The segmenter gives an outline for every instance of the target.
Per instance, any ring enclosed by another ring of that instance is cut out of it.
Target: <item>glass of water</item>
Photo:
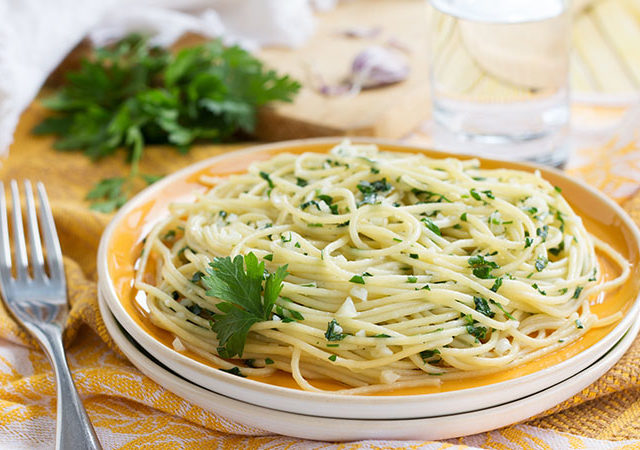
[[[431,7],[430,40],[430,73],[434,123],[434,142],[437,147],[452,151],[513,160],[527,160],[561,167],[568,155],[569,93],[568,89],[570,14],[567,0],[430,0]]]

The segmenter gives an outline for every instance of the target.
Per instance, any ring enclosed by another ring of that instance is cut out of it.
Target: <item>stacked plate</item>
[[[242,170],[252,161],[264,159],[280,152],[326,151],[338,142],[335,138],[273,144],[227,154],[183,169],[148,188],[122,208],[103,235],[98,256],[100,307],[107,329],[125,354],[141,371],[167,389],[204,408],[232,420],[269,431],[303,438],[327,440],[383,439],[443,439],[489,430],[523,420],[550,408],[580,391],[606,372],[624,353],[638,333],[640,304],[638,293],[640,289],[640,235],[628,216],[615,204],[599,193],[557,171],[540,168],[545,178],[563,189],[563,194],[585,220],[587,227],[627,257],[633,265],[631,281],[593,307],[606,316],[619,310],[625,314],[616,324],[589,332],[568,350],[550,354],[538,360],[505,372],[473,380],[464,387],[397,395],[352,396],[304,391],[240,377],[221,371],[196,356],[176,351],[168,333],[155,327],[145,315],[146,305],[144,295],[133,287],[133,278],[142,240],[152,226],[167,214],[167,207],[171,202],[189,200],[205,188],[196,182],[201,174],[222,175]],[[539,169],[532,166],[481,160],[484,167],[505,166],[527,170]],[[377,141],[367,141],[376,143],[383,149],[421,152],[425,150]],[[444,156],[436,152],[427,151],[428,156]]]

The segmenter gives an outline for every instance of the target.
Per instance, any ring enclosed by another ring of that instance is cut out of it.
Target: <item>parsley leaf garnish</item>
[[[564,241],[561,241],[558,246],[558,247],[548,249],[548,252],[555,256],[558,256],[565,248]]]
[[[495,304],[503,313],[508,319],[515,320],[515,318],[509,313],[508,313],[500,303],[490,299],[490,303]]]
[[[472,188],[470,191],[470,195],[476,200],[480,201],[481,200],[481,196],[480,195],[475,189],[476,188]]]
[[[194,273],[191,279],[191,282],[194,283],[198,283],[202,278],[205,274],[203,272],[199,271],[198,271]]]
[[[490,290],[494,292],[497,292],[500,287],[502,286],[503,279],[504,278],[500,277],[496,279]]]
[[[488,331],[486,327],[476,325],[474,324],[479,323],[470,315],[467,314],[462,317],[466,323],[466,331],[475,338],[476,342],[485,338]]]
[[[339,341],[344,339],[347,335],[342,332],[342,329],[336,320],[332,319],[329,323],[328,321],[327,329],[325,333],[325,338],[329,341]]]
[[[432,221],[428,218],[424,217],[420,220],[425,224],[428,229],[434,233],[439,236],[442,236],[442,233],[439,227]]]
[[[475,309],[482,314],[490,318],[492,318],[495,316],[495,312],[492,311],[489,306],[487,302],[484,298],[478,296],[474,296]]]
[[[584,288],[583,286],[577,286],[572,297],[573,299],[577,299],[581,296],[580,295]]]
[[[421,357],[424,362],[425,362],[430,359],[437,355],[441,354],[441,352],[437,349],[433,349],[431,350],[425,350],[419,353]]]
[[[537,283],[534,283],[530,286],[535,289],[542,295],[547,296],[546,291],[542,290],[538,285]]]
[[[491,270],[499,268],[499,265],[495,262],[486,260],[482,255],[478,254],[470,257],[468,261],[469,266],[473,268],[473,274],[477,277],[481,279],[488,279],[495,278],[495,276],[491,274]]]
[[[215,320],[211,322],[211,328],[217,335],[220,346],[218,350],[219,354],[224,357],[242,356],[244,346],[250,327],[255,323],[269,320],[276,300],[283,286],[283,280],[288,274],[286,265],[280,267],[273,273],[269,273],[264,280],[265,272],[264,261],[259,263],[257,258],[252,252],[245,256],[238,255],[233,260],[229,257],[214,259],[202,280],[207,290],[206,295],[218,298],[223,301],[216,305],[221,312],[215,315]]]
[[[338,205],[333,204],[333,197],[324,194],[320,194],[315,197],[323,202],[330,208],[331,212],[335,215],[339,214]],[[313,199],[300,204],[300,208],[303,210],[312,205],[316,207],[317,210],[321,211],[322,209],[320,204],[317,200]]]
[[[443,201],[447,203],[452,203],[452,201],[448,199],[445,195],[437,193],[430,191],[421,190],[416,188],[414,188],[410,191],[417,196],[421,196],[424,200],[419,203],[426,203],[433,202],[435,197],[435,203],[439,203]]]
[[[547,258],[543,256],[539,256],[536,260],[535,263],[535,267],[538,272],[540,272],[546,267],[548,263],[548,259]]]
[[[560,224],[559,228],[561,232],[564,232],[565,224],[564,217],[563,219],[563,214],[559,211],[557,210],[555,214],[556,219],[560,222]]]
[[[485,190],[481,192],[484,193],[487,197],[491,199],[495,199],[495,197],[492,192],[491,190]]]
[[[373,204],[377,203],[378,194],[388,192],[394,187],[389,184],[385,178],[382,179],[377,181],[371,182],[364,180],[359,182],[357,186],[358,190],[363,194],[363,201],[358,202],[357,206],[359,207],[366,204]]]
[[[536,232],[537,236],[541,237],[542,242],[545,242],[548,235],[548,225],[544,225],[543,227],[539,228],[536,229]]]
[[[266,181],[267,181],[268,185],[270,188],[274,188],[275,186],[272,180],[271,179],[269,174],[263,171],[260,171],[259,173],[260,177]]]
[[[488,328],[480,326],[474,325],[467,325],[466,329],[468,333],[475,337],[477,341],[478,340],[482,340],[486,337],[487,329]]]
[[[246,377],[240,370],[240,368],[236,366],[232,367],[234,368],[228,369],[219,369],[219,370],[241,377]]]
[[[281,318],[282,322],[287,323],[295,321],[300,321],[304,320],[304,316],[299,312],[295,310],[284,308],[276,304],[276,314]]]

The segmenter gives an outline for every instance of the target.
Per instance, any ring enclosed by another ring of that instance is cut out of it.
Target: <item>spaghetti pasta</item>
[[[212,188],[193,202],[172,204],[169,217],[157,224],[147,237],[135,285],[146,293],[152,322],[177,336],[177,351],[187,347],[225,369],[252,376],[265,376],[276,370],[289,371],[302,389],[318,391],[312,380],[326,378],[342,382],[344,394],[364,394],[404,387],[435,384],[442,380],[471,376],[512,367],[567,345],[595,326],[611,323],[616,317],[598,319],[589,309],[589,298],[621,284],[630,275],[627,261],[612,248],[590,235],[559,191],[536,173],[504,169],[482,170],[476,160],[431,159],[419,154],[380,152],[375,145],[355,145],[345,141],[327,153],[282,154],[250,166],[247,173],[220,179],[205,176],[201,181]],[[221,300],[209,295],[201,279],[209,275],[214,258],[253,254],[263,261],[270,272],[287,263],[289,272],[269,319],[251,325],[242,356],[243,362],[222,358],[217,334],[212,329]],[[601,276],[596,249],[620,267],[620,275],[608,281]]]

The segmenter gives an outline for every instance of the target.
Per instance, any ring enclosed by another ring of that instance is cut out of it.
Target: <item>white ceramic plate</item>
[[[271,385],[232,375],[211,367],[176,351],[170,346],[163,343],[142,327],[124,306],[116,291],[107,263],[111,241],[126,221],[145,215],[139,211],[143,205],[151,204],[155,212],[162,211],[164,196],[171,196],[177,183],[206,168],[229,165],[229,158],[250,162],[273,152],[303,147],[309,151],[318,151],[333,146],[341,140],[333,138],[296,141],[264,145],[230,153],[190,166],[152,185],[125,205],[106,229],[101,241],[98,258],[99,285],[106,302],[118,321],[153,357],[183,377],[199,385],[232,398],[264,407],[276,407],[282,411],[319,416],[358,419],[403,419],[462,413],[474,409],[487,408],[521,399],[565,380],[588,367],[610,350],[629,329],[638,316],[640,304],[635,295],[629,301],[632,305],[623,318],[610,332],[594,344],[570,358],[524,376],[468,389],[418,395],[357,396],[310,392]],[[578,198],[590,212],[597,211],[598,219],[612,223],[616,233],[628,236],[630,252],[638,253],[640,237],[634,224],[619,206],[594,189],[555,170],[525,164],[501,163],[506,166],[530,170],[539,169],[548,180],[561,187],[568,198]],[[383,147],[392,147],[406,151],[421,151],[415,147],[375,140],[357,140],[375,143]],[[428,156],[451,156],[429,150]],[[151,224],[142,220],[140,229],[148,229]],[[491,164],[490,160],[481,160],[481,164]]]
[[[527,419],[548,409],[577,393],[603,375],[624,353],[632,343],[640,327],[640,321],[635,321],[620,341],[603,356],[588,367],[568,379],[521,399],[497,406],[458,414],[408,419],[384,420],[341,419],[290,413],[263,407],[233,399],[204,388],[176,374],[141,350],[144,346],[135,342],[131,336],[127,336],[112,314],[103,295],[99,292],[99,305],[107,330],[121,350],[138,369],[159,384],[177,395],[207,410],[242,424],[281,434],[308,439],[338,441],[369,439],[397,439],[438,440],[473,434],[498,428]]]

